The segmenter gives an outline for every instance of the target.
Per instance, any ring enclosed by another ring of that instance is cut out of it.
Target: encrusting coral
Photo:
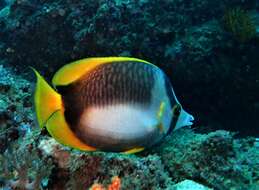
[[[249,15],[246,11],[238,7],[239,8],[233,8],[226,11],[223,17],[223,22],[225,30],[231,33],[236,40],[243,43],[248,41],[255,37],[256,33],[256,26]]]
[[[103,185],[97,183],[93,185],[92,186],[90,189],[91,190],[120,190],[121,188],[121,180],[118,176],[114,176],[111,181],[111,182],[106,189]]]
[[[172,135],[162,146],[163,148],[159,147],[159,149],[153,150],[158,152],[165,166],[168,170],[173,180],[178,182],[186,179],[190,179],[216,189],[247,188],[254,189],[259,178],[259,154],[257,148],[254,146],[255,138],[248,138],[240,140],[234,139],[234,134],[226,131],[217,131],[206,134],[197,134],[190,130],[184,129]]]
[[[27,80],[23,79],[22,77],[18,77],[12,72],[10,68],[5,67],[0,63],[0,153],[5,151],[8,145],[9,144],[20,137],[25,135],[26,132],[30,131],[34,120],[34,116],[32,110],[32,106],[33,104],[31,100],[32,88],[31,83]]]
[[[36,147],[34,142],[33,142],[38,135],[35,130],[34,133],[30,134],[25,137],[18,140],[18,142],[14,141],[8,148],[3,155],[0,155],[0,181],[3,181],[3,183],[0,187],[2,186],[6,188],[10,187],[17,190],[32,190],[41,189],[41,185],[44,180],[48,180],[49,176],[54,165],[53,164],[52,160],[41,154]]]
[[[227,189],[240,187],[245,188],[254,188],[259,177],[259,155],[256,147],[254,147],[254,139],[250,138],[239,140],[234,139],[231,133],[224,131],[218,131],[207,134],[199,134],[187,129],[183,129],[165,139],[165,142],[158,146],[137,155],[129,155],[110,153],[97,152],[91,153],[72,150],[57,143],[54,139],[42,136],[39,132],[33,132],[32,135],[20,140],[12,149],[7,149],[5,154],[1,155],[0,160],[2,168],[1,169],[0,181],[2,181],[2,187],[14,187],[28,190],[37,188],[46,189],[85,189],[90,188],[94,189],[116,190],[123,189],[134,190],[138,189],[142,190],[169,189],[173,187],[175,183],[188,179],[216,189]]]

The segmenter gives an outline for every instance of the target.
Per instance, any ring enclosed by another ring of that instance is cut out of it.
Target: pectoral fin
[[[46,124],[47,129],[51,136],[57,140],[60,143],[67,146],[78,149],[86,151],[94,151],[97,149],[93,147],[87,145],[77,138],[73,132],[69,127],[65,120],[64,116],[61,110],[58,110],[50,117]]]

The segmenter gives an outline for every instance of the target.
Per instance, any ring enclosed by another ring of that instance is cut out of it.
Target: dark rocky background
[[[121,183],[114,190],[130,190],[185,189],[184,185],[192,189],[201,188],[205,190],[212,188],[216,190],[257,190],[259,178],[259,142],[257,137],[259,133],[259,39],[259,0],[109,0],[0,0],[0,189],[6,190],[15,189],[31,190],[38,189],[76,189],[80,190],[111,187],[114,177]],[[49,80],[56,70],[66,63],[82,58],[94,56],[134,56],[153,62],[163,69],[170,77],[177,95],[186,110],[196,116],[195,131],[189,128],[183,128],[167,136],[160,144],[135,155],[98,152],[83,152],[63,146],[50,137],[45,129],[41,130],[37,125],[33,108],[33,87],[35,79],[28,66],[33,66]],[[227,130],[238,131],[238,135]]]
[[[248,135],[259,135],[259,42],[258,38],[259,28],[259,15],[258,10],[259,4],[257,0],[162,0],[120,0],[20,0],[6,1],[0,0],[0,55],[2,64],[6,67],[11,67],[19,74],[30,80],[34,77],[28,66],[33,66],[49,79],[57,69],[66,63],[82,58],[97,56],[131,56],[145,59],[161,67],[169,76],[179,99],[185,109],[194,115],[196,119],[196,124],[201,130],[216,129],[220,128],[235,131],[239,131],[241,136]],[[243,23],[238,14],[234,19],[238,23],[239,33],[229,26],[225,26],[224,16],[230,10],[237,7],[244,11],[252,23],[253,30],[246,19]],[[246,37],[241,39],[240,34]]]

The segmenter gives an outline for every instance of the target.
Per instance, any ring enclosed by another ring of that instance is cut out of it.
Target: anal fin
[[[128,154],[132,154],[140,152],[144,150],[144,147],[135,147],[137,148],[133,148],[123,152],[123,153]]]

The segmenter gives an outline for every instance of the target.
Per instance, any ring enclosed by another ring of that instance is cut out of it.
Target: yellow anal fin
[[[133,148],[123,152],[123,153],[128,154],[132,154],[140,152],[144,150],[144,147],[135,147],[137,148]]]
[[[66,65],[59,69],[54,76],[52,80],[52,84],[55,86],[62,86],[67,85],[75,81],[84,75],[89,71],[95,67],[102,64],[114,62],[131,61],[141,62],[143,63],[152,64],[148,62],[147,61],[135,58],[125,57],[98,57],[96,58],[88,58],[76,61]]]
[[[164,128],[162,123],[162,119],[165,111],[165,103],[163,100],[160,104],[159,109],[157,113],[157,117],[158,123],[157,128],[159,128],[160,132],[163,133],[164,132]]]
[[[35,89],[34,98],[35,109],[37,118],[39,125],[41,128],[44,127],[45,124],[49,117],[57,110],[61,109],[62,107],[62,103],[61,96],[53,89],[48,84],[44,79],[36,70],[32,68],[37,78],[37,81]]]
[[[50,117],[46,124],[47,129],[51,136],[57,140],[60,143],[67,146],[81,150],[88,151],[94,151],[97,149],[93,147],[87,145],[77,138],[73,132],[71,130],[65,120],[63,112],[60,110],[58,110]]]

